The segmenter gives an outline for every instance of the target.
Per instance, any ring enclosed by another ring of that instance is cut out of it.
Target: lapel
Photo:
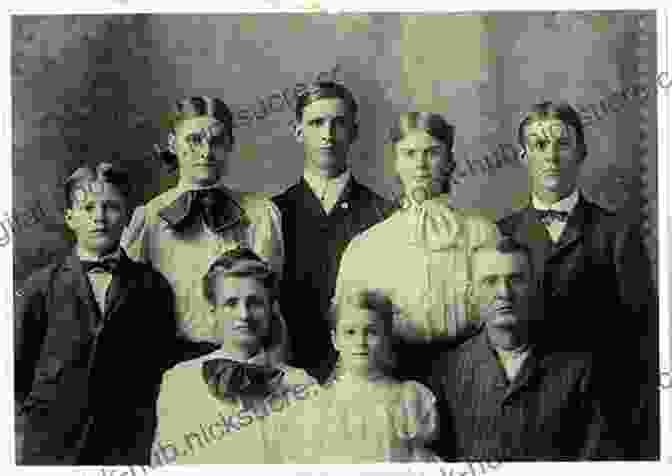
[[[587,221],[588,205],[582,194],[579,194],[579,200],[569,216],[567,223],[557,242],[553,244],[552,256],[554,256],[580,239],[584,231],[584,225]]]
[[[537,218],[531,203],[529,203],[527,207],[523,209],[520,215],[520,224],[515,228],[514,237],[515,240],[527,246],[532,250],[535,273],[539,276],[544,276],[544,264],[550,256],[553,250],[553,243],[549,234],[546,228]]]
[[[535,346],[530,352],[530,353],[524,362],[518,374],[510,384],[507,390],[505,398],[509,398],[529,384],[540,375],[542,367],[543,357],[539,348],[539,346]]]
[[[471,382],[463,382],[466,384],[475,385],[479,389],[478,393],[486,398],[494,398],[498,400],[497,396],[505,392],[509,385],[504,369],[500,365],[496,356],[488,341],[487,332],[484,326],[481,332],[474,338],[468,351],[468,362],[472,367],[469,372],[464,373],[470,377]]]
[[[130,281],[130,275],[129,271],[133,264],[126,254],[122,247],[121,252],[118,272],[113,275],[113,278],[108,289],[107,294],[104,319],[107,321],[111,315],[117,311],[119,307],[126,299],[130,289],[134,285]]]
[[[90,283],[82,268],[80,260],[75,249],[72,254],[67,257],[65,261],[62,274],[65,285],[74,290],[74,293],[84,305],[88,311],[87,316],[87,324],[90,329],[94,329],[96,325],[102,318],[98,305],[96,302]]]
[[[357,200],[359,185],[356,181],[352,173],[348,180],[330,214],[335,214],[338,210],[347,211],[351,209]]]
[[[296,189],[297,195],[294,200],[297,207],[301,207],[302,210],[312,218],[322,217],[323,218],[327,216],[318,197],[315,194],[308,183],[301,177]]]

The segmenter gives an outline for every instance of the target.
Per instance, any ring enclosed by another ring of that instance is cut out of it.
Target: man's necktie
[[[280,369],[220,358],[205,361],[202,366],[202,375],[212,395],[218,398],[233,398],[241,396],[267,396],[281,380],[285,373]]]
[[[119,260],[114,258],[109,258],[99,261],[91,261],[83,260],[81,261],[83,269],[86,273],[93,272],[105,272],[113,274],[118,270],[119,264]]]
[[[536,209],[535,212],[537,217],[543,224],[548,225],[553,222],[557,222],[566,223],[569,217],[569,212],[560,211],[554,210],[540,210]]]
[[[238,223],[241,219],[243,211],[236,202],[220,189],[212,188],[211,189],[195,190],[184,192],[170,205],[162,209],[159,214],[171,227],[179,231],[192,224],[194,219],[200,216],[208,227],[215,232],[219,232]]]

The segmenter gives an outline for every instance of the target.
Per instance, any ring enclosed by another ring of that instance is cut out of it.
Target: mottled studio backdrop
[[[546,98],[562,98],[578,105],[593,105],[636,84],[652,88],[646,98],[627,99],[614,108],[604,101],[587,133],[589,153],[582,180],[583,189],[594,199],[608,207],[625,209],[642,217],[652,258],[656,259],[656,188],[655,13],[645,12],[570,12],[414,15],[390,14],[140,15],[13,16],[12,58],[14,215],[41,207],[47,216],[36,225],[14,227],[15,281],[62,253],[70,246],[60,213],[64,201],[58,183],[83,162],[116,161],[133,171],[138,184],[137,201],[149,199],[174,183],[175,178],[146,156],[153,144],[166,139],[160,121],[170,101],[182,96],[202,94],[222,97],[237,114],[237,149],[230,168],[230,184],[275,194],[296,180],[302,169],[302,150],[290,134],[289,124],[293,117],[281,94],[328,71],[350,88],[360,102],[361,137],[353,151],[352,166],[360,179],[388,197],[396,191],[389,154],[382,142],[393,112],[411,109],[429,109],[443,114],[457,126],[456,152],[464,179],[455,189],[456,203],[479,207],[496,218],[521,205],[528,191],[525,169],[508,164],[489,173],[479,174],[479,158],[502,145],[514,143],[514,130],[523,111],[533,102]]]

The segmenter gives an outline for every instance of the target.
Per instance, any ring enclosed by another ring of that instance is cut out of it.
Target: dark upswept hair
[[[172,105],[171,110],[166,116],[164,124],[169,130],[169,134],[175,134],[176,127],[179,122],[188,119],[201,116],[210,116],[222,123],[226,129],[226,134],[232,146],[236,142],[233,133],[234,124],[233,115],[229,107],[220,98],[213,98],[206,96],[192,96],[175,101]],[[154,155],[173,170],[178,169],[177,156],[167,147],[163,147],[155,146]]]
[[[444,171],[445,178],[444,183],[444,191],[448,191],[450,184],[450,179],[457,165],[453,157],[453,149],[455,137],[455,127],[449,123],[439,114],[431,112],[417,111],[400,113],[395,119],[392,125],[389,129],[387,139],[389,143],[395,144],[402,140],[409,132],[419,129],[424,131],[432,137],[441,142],[446,146],[447,154],[450,164]]]
[[[580,116],[577,112],[569,103],[565,102],[544,101],[533,105],[530,110],[525,115],[518,127],[517,135],[519,145],[523,151],[526,149],[525,134],[526,127],[533,122],[542,120],[557,119],[574,129],[576,134],[577,144],[580,150],[581,160],[583,160],[587,154],[587,149],[583,126]]]
[[[132,187],[129,173],[126,170],[107,162],[101,162],[94,169],[90,166],[84,166],[77,169],[62,183],[65,190],[65,202],[68,209],[73,208],[73,203],[74,193],[78,190],[84,190],[91,189],[95,183],[107,183],[115,186],[120,193],[128,200],[132,192]]]
[[[249,277],[258,280],[267,289],[272,300],[277,299],[278,295],[279,278],[276,272],[269,265],[250,249],[245,247],[241,247],[227,251],[217,258],[210,266],[206,274],[203,278],[203,295],[210,304],[214,304],[215,300],[213,285],[215,278],[220,275],[239,277]]]
[[[318,81],[310,84],[298,97],[296,102],[295,111],[296,119],[300,122],[303,117],[303,111],[309,105],[321,99],[340,99],[344,101],[348,107],[348,111],[352,114],[353,121],[355,124],[358,110],[358,105],[352,93],[344,86],[338,83],[331,81]]]

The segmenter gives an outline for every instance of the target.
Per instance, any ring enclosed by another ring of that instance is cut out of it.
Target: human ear
[[[64,218],[66,225],[70,230],[74,231],[74,221],[73,210],[70,208],[66,208],[64,211]]]
[[[174,131],[170,131],[168,135],[167,142],[167,147],[170,153],[177,155],[176,154],[176,147],[175,149],[176,137]]]
[[[331,330],[330,333],[331,342],[336,350],[340,351],[339,347],[337,343],[336,335],[334,330]]]
[[[296,120],[294,121],[293,122],[293,131],[292,131],[295,138],[298,143],[303,143],[304,139],[304,134],[303,125],[300,121]]]
[[[359,124],[357,121],[353,120],[351,131],[351,134],[350,143],[353,143],[358,139],[359,135]]]

